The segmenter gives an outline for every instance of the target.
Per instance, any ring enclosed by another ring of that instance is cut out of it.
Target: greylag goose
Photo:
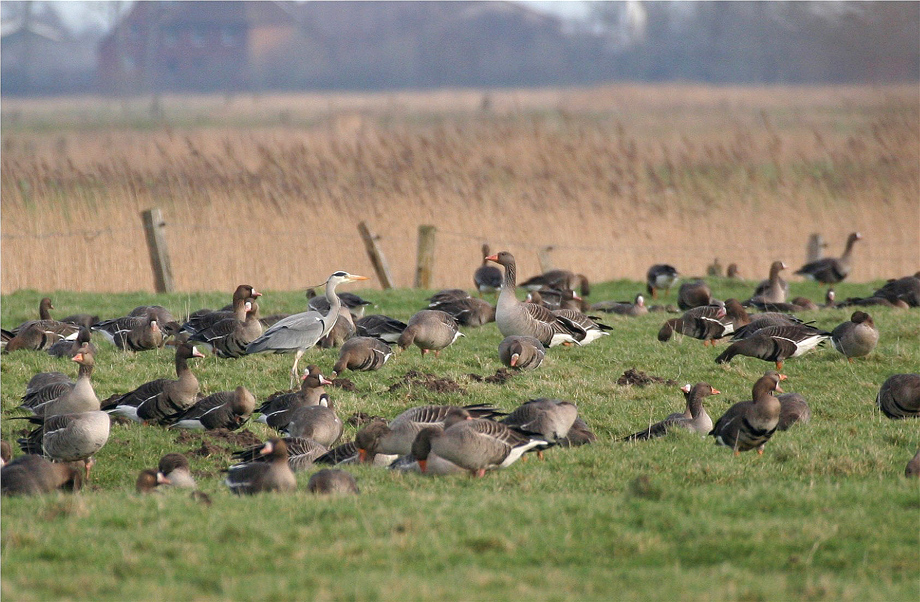
[[[778,304],[786,302],[789,292],[789,287],[788,283],[780,277],[779,273],[788,267],[781,261],[774,261],[771,265],[768,279],[759,283],[748,303],[753,304],[757,303],[764,304]]]
[[[774,392],[783,392],[779,384],[780,380],[777,375],[769,373],[757,380],[752,389],[753,401],[739,402],[730,407],[715,424],[710,434],[715,438],[717,444],[732,448],[736,456],[741,452],[756,449],[759,454],[763,454],[765,443],[771,438],[779,423],[781,408],[779,400],[774,396]]]
[[[679,273],[673,266],[666,264],[655,264],[648,269],[647,274],[647,293],[651,295],[653,299],[657,299],[658,295],[658,290],[665,290],[666,295],[679,278]]]
[[[775,326],[792,326],[805,325],[802,320],[793,315],[775,312],[756,313],[753,317],[748,316],[748,318],[735,327],[732,337],[732,341],[741,340],[752,336],[764,328]]]
[[[309,364],[302,377],[302,383],[299,391],[277,394],[272,396],[263,403],[257,410],[261,415],[255,422],[261,422],[277,430],[284,430],[290,422],[292,412],[298,408],[309,406],[320,406],[329,407],[331,403],[330,399],[323,386],[333,384],[323,376],[318,366]]]
[[[583,327],[569,319],[555,314],[540,305],[521,303],[516,296],[516,270],[514,256],[505,250],[496,255],[492,255],[488,259],[497,263],[505,268],[505,274],[496,309],[496,323],[501,334],[505,337],[515,335],[536,337],[546,348],[567,342],[579,344],[586,338],[587,333]]]
[[[288,424],[282,431],[291,437],[300,438],[309,438],[328,448],[333,447],[341,437],[343,430],[343,423],[336,413],[333,407],[317,406],[302,406],[290,412],[290,420]]]
[[[700,382],[693,385],[687,384],[680,388],[685,397],[686,407],[684,412],[670,414],[663,420],[653,424],[644,430],[625,437],[620,441],[627,441],[646,440],[666,435],[673,428],[683,428],[704,436],[709,434],[713,427],[713,422],[703,406],[703,402],[708,396],[721,394],[719,391],[706,382]]]
[[[496,267],[489,264],[487,257],[491,255],[489,246],[483,243],[482,248],[483,260],[481,266],[476,269],[473,276],[475,288],[479,291],[480,296],[485,293],[497,293],[502,284],[502,275],[501,270]]]
[[[140,472],[135,484],[136,492],[143,494],[149,494],[158,492],[158,487],[162,485],[166,485],[170,484],[170,480],[159,471],[152,469],[145,469]]]
[[[546,446],[538,447],[538,454],[542,459],[542,450],[549,446],[556,444],[567,436],[578,415],[577,407],[572,402],[556,399],[540,398],[527,401],[503,418],[500,422],[505,425],[521,432],[526,435],[536,436],[547,442]]]
[[[643,294],[637,294],[633,302],[622,302],[608,301],[596,303],[590,306],[591,310],[601,311],[632,317],[636,317],[648,314],[649,311],[645,304],[645,300]]]
[[[879,333],[871,316],[863,311],[856,311],[852,315],[850,320],[837,326],[831,333],[831,340],[834,348],[848,358],[848,362],[852,362],[854,357],[862,357],[867,355],[877,346],[879,339]]]
[[[802,275],[809,279],[817,281],[823,284],[834,284],[846,279],[851,269],[851,255],[854,243],[862,238],[859,232],[853,232],[848,237],[843,255],[838,258],[823,258],[807,263],[794,273]]]
[[[761,329],[749,337],[734,342],[721,354],[715,359],[716,363],[727,363],[737,355],[753,357],[766,361],[775,362],[777,371],[782,370],[783,362],[788,358],[800,356],[820,345],[831,337],[831,333],[806,325],[799,324],[790,326],[773,326]]]
[[[430,310],[442,311],[450,315],[462,326],[479,327],[491,322],[495,322],[495,308],[488,302],[478,298],[471,298],[429,305]]]
[[[243,298],[234,300],[234,309],[230,317],[218,321],[193,333],[188,340],[203,343],[221,358],[238,358],[245,355],[248,345],[263,333],[263,327],[259,317],[259,306],[257,302]],[[261,295],[254,290],[253,295]]]
[[[108,440],[110,428],[110,416],[105,412],[96,410],[87,412],[57,415],[44,419],[36,417],[28,419],[38,426],[26,436],[17,440],[21,448],[25,453],[39,454],[58,462],[70,462],[83,460],[87,476],[94,461],[92,457]]]
[[[341,348],[338,360],[333,367],[332,374],[333,378],[346,369],[356,371],[370,371],[379,370],[393,354],[392,350],[388,344],[376,338],[360,336],[349,339]]]
[[[284,353],[295,352],[295,359],[291,371],[291,387],[298,376],[298,363],[305,351],[313,346],[331,330],[335,323],[342,303],[334,291],[339,284],[365,280],[369,278],[362,276],[353,275],[343,271],[335,271],[326,281],[326,298],[330,305],[329,311],[324,315],[316,311],[309,311],[292,315],[279,321],[269,328],[246,348],[248,354],[264,352]]]
[[[575,420],[566,437],[559,441],[558,445],[562,447],[574,447],[593,443],[597,441],[597,436],[590,429],[584,420],[580,416]]]
[[[374,457],[374,454],[393,455],[407,455],[411,452],[412,443],[421,430],[428,427],[444,428],[445,422],[452,417],[459,419],[486,418],[497,415],[497,411],[489,405],[476,404],[462,407],[448,405],[415,407],[405,411],[388,423],[376,420],[365,426],[357,433],[355,441],[360,461],[365,462]]]
[[[425,455],[424,448],[426,441],[431,453],[468,471],[479,478],[488,470],[504,468],[515,462],[526,452],[535,448],[548,446],[549,442],[539,438],[526,435],[503,424],[485,419],[460,419],[456,422],[447,424],[445,430],[426,429],[419,435],[423,449],[418,452],[420,456]]]
[[[245,305],[247,301],[251,303],[262,294],[255,290],[251,285],[241,284],[235,290],[232,296],[230,308],[213,311],[206,309],[199,310],[190,315],[188,319],[181,327],[182,331],[193,335],[199,332],[205,331],[221,321],[235,318],[241,321],[246,319]]]
[[[222,428],[231,431],[238,429],[248,420],[255,409],[255,397],[243,386],[239,386],[233,391],[221,391],[210,395],[199,400],[187,410],[164,421],[173,428],[182,428],[202,430],[212,430]]]
[[[367,316],[356,321],[355,324],[357,336],[376,338],[388,343],[396,343],[407,325],[403,322],[384,315],[375,314]]]
[[[684,311],[697,307],[719,303],[713,299],[709,286],[703,280],[693,280],[695,281],[686,282],[681,285],[678,292],[678,307]]]
[[[83,487],[83,472],[72,463],[53,463],[39,455],[32,454],[20,457],[0,469],[0,495],[39,495],[62,489],[69,491],[77,491]]]
[[[198,350],[187,342],[177,345],[175,358],[176,380],[160,379],[148,382],[125,394],[109,398],[103,410],[128,417],[135,421],[159,424],[193,406],[197,399],[199,384],[197,379],[188,366],[188,359],[204,357]]]
[[[897,301],[903,301],[907,303],[909,307],[916,307],[920,306],[920,271],[917,274],[898,279],[889,280],[886,284],[873,293],[873,297],[883,298],[893,303]]]
[[[520,370],[535,369],[541,365],[545,355],[545,349],[541,342],[534,337],[513,335],[503,339],[498,347],[500,361],[506,366]]]
[[[154,314],[152,313],[146,316],[133,317],[129,316],[107,320],[100,322],[93,327],[94,331],[99,332],[111,343],[122,350],[136,352],[162,348],[166,338],[163,331]]]
[[[343,470],[337,469],[322,469],[311,476],[306,487],[312,494],[327,495],[342,495],[359,494],[360,492],[354,477],[349,473]]]
[[[431,438],[439,435],[444,430],[439,427],[428,427],[419,432],[412,444],[410,455],[402,457],[390,464],[388,468],[407,471],[417,471],[427,475],[448,475],[466,473],[466,469],[438,456],[431,451]]]
[[[275,438],[266,442],[259,453],[268,458],[268,462],[253,462],[237,465],[229,468],[225,483],[235,494],[254,494],[264,492],[288,492],[296,490],[297,483],[296,478],[288,463],[288,448],[286,443],[283,439]]]
[[[71,359],[79,365],[78,377],[75,383],[59,383],[44,387],[24,401],[21,407],[30,411],[37,417],[50,417],[55,415],[94,411],[98,411],[100,407],[100,402],[92,386],[91,379],[95,363],[94,354],[87,343],[83,345]]]
[[[191,474],[189,462],[186,456],[180,453],[169,453],[161,457],[158,464],[158,471],[167,478],[171,487],[176,488],[196,489],[197,485]]]
[[[348,292],[337,293],[342,307],[347,308],[352,316],[359,319],[364,316],[366,306],[373,305],[370,301],[365,300],[358,295]],[[323,313],[327,313],[331,305],[328,299],[324,296],[317,296],[314,288],[307,289],[308,306],[311,310]]]
[[[437,358],[441,350],[453,343],[456,339],[464,335],[459,332],[459,325],[453,317],[443,311],[435,310],[421,310],[411,317],[397,343],[401,349],[406,349],[413,344],[419,347],[423,356],[433,349]]]
[[[329,451],[326,447],[310,438],[296,437],[285,437],[283,439],[288,448],[288,464],[293,472],[300,472],[311,468],[316,460]],[[264,443],[234,453],[232,458],[243,463],[256,462],[263,462],[268,459],[260,453]]]
[[[910,460],[906,466],[905,471],[905,477],[912,478],[920,478],[920,450],[918,450],[914,457]]]
[[[48,348],[47,353],[52,356],[57,357],[64,357],[71,358],[79,351],[83,344],[87,344],[93,355],[97,352],[96,346],[91,341],[91,333],[88,327],[81,326],[77,338],[72,341],[62,340],[56,342]]]
[[[24,349],[45,349],[57,341],[63,339],[75,339],[80,328],[78,326],[52,319],[49,310],[54,308],[50,299],[46,297],[40,301],[39,310],[39,319],[27,321],[8,331],[13,337],[28,329],[35,331],[36,329],[45,335],[39,347],[26,346],[18,347]],[[29,335],[29,339],[34,339],[36,335]]]
[[[876,403],[880,409],[889,419],[901,419],[911,417],[920,417],[920,374],[912,373],[894,374],[885,381],[877,394]]]
[[[693,308],[687,311],[679,318],[673,318],[666,321],[660,329],[657,337],[660,342],[667,342],[675,332],[701,340],[707,345],[712,341],[727,335],[727,331],[733,330],[735,315],[728,316],[729,304],[725,306],[709,305]]]

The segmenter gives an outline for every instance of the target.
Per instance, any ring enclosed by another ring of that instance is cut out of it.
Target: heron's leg
[[[295,360],[293,366],[291,370],[291,383],[290,387],[293,388],[296,381],[298,377],[298,363],[305,351],[304,349],[298,349],[295,355]]]

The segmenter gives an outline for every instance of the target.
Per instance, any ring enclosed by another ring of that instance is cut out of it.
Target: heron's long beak
[[[350,275],[349,278],[350,281],[356,281],[369,280],[369,277],[362,276],[358,275]]]

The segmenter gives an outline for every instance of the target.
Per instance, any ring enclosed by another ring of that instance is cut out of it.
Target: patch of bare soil
[[[349,379],[345,378],[337,378],[332,380],[332,386],[337,387],[349,392],[356,392],[356,387],[353,382]]]
[[[359,412],[354,413],[345,421],[350,425],[359,428],[364,425],[375,420],[387,421],[383,417],[372,415],[359,411]]]
[[[679,383],[670,379],[666,379],[656,376],[647,374],[634,368],[625,371],[623,375],[618,379],[617,384],[623,386],[630,385],[641,386],[645,386],[653,384],[663,384],[675,386]]]
[[[495,384],[502,385],[513,377],[515,373],[505,368],[501,368],[493,375],[486,377],[476,374],[471,373],[467,376],[475,382],[484,382],[490,384]]]
[[[410,387],[414,386],[423,387],[431,391],[441,393],[455,393],[466,394],[465,389],[452,379],[448,378],[439,378],[435,375],[414,370],[409,370],[401,379],[389,387],[388,391],[391,392],[405,386]]]

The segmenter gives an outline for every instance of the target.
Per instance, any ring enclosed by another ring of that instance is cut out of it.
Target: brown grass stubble
[[[666,260],[688,274],[702,274],[712,258],[738,263],[746,278],[762,278],[774,258],[800,265],[809,233],[820,232],[829,243],[828,254],[839,254],[848,231],[859,229],[866,239],[857,246],[853,281],[911,274],[920,266],[920,185],[918,175],[920,107],[915,91],[904,89],[785,89],[755,90],[648,87],[615,87],[594,90],[492,93],[494,110],[483,114],[470,107],[477,94],[456,95],[453,109],[443,94],[429,94],[437,109],[423,110],[425,94],[360,96],[360,110],[335,112],[313,99],[316,111],[284,119],[305,119],[299,126],[72,129],[64,121],[54,134],[28,129],[28,109],[16,109],[20,126],[4,133],[2,161],[2,292],[20,289],[98,291],[150,290],[153,284],[138,212],[154,205],[164,209],[176,286],[181,290],[230,290],[243,280],[267,289],[294,289],[318,282],[336,268],[373,275],[354,226],[363,218],[378,235],[398,287],[413,284],[417,226],[428,222],[438,227],[434,286],[469,286],[483,240],[516,253],[524,276],[537,272],[536,250],[542,245],[555,245],[554,262],[600,280],[643,277],[648,265]],[[304,111],[296,97],[270,98],[268,106]],[[243,107],[225,110],[221,118],[249,116]]]

